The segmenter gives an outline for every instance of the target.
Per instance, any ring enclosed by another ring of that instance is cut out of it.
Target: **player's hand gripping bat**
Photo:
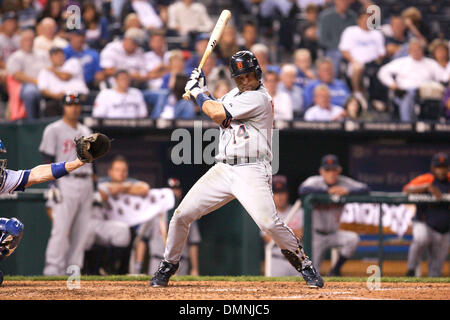
[[[223,10],[220,15],[216,24],[212,32],[206,49],[200,61],[198,68],[200,72],[204,64],[211,54],[220,39],[222,35],[226,25],[231,16],[231,12],[228,10]],[[189,90],[185,90],[187,91],[183,95],[184,100],[190,100],[190,94]]]

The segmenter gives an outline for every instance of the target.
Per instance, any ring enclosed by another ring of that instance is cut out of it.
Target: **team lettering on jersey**
[[[69,139],[65,139],[63,143],[63,152],[64,154],[73,152],[75,150],[76,146],[75,142],[74,141]]]

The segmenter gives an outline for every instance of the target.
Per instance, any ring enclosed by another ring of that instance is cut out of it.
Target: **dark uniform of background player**
[[[416,215],[413,221],[413,240],[409,250],[408,259],[408,267],[407,276],[415,276],[415,270],[421,261],[423,252],[428,248],[428,277],[439,277],[442,273],[442,268],[448,253],[450,237],[450,207],[449,203],[435,203],[433,204],[420,204],[416,206],[417,210]],[[432,157],[431,166],[431,173],[426,173],[415,178],[403,187],[403,191],[410,194],[429,194],[433,196],[438,200],[442,198],[442,195],[450,193],[450,181],[449,162],[448,155],[443,153],[437,153]]]

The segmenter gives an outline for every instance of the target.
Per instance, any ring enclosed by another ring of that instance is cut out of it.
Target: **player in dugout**
[[[442,274],[442,268],[448,253],[450,237],[450,207],[449,203],[442,203],[430,203],[417,205],[416,215],[413,221],[413,240],[410,247],[408,255],[408,268],[406,276],[417,276],[416,270],[421,260],[424,250],[428,247],[428,277],[440,277]],[[450,183],[449,160],[447,154],[440,152],[432,156],[431,165],[431,172],[418,176],[404,186],[403,191],[409,194],[428,194],[434,196],[436,200],[442,199],[443,195],[450,193]]]

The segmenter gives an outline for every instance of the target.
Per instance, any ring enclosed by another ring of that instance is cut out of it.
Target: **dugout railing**
[[[371,203],[378,204],[379,211],[378,218],[378,264],[381,273],[383,269],[383,251],[384,239],[383,222],[382,224],[383,215],[382,204],[413,204],[436,203],[450,203],[450,194],[444,194],[442,199],[438,200],[430,195],[420,194],[391,193],[383,192],[372,192],[367,195],[354,195],[340,196],[324,194],[312,194],[302,197],[302,204],[304,215],[303,244],[305,251],[308,252],[312,259],[314,259],[312,252],[312,238],[313,234],[312,225],[312,216],[315,204],[335,204],[358,203]]]

